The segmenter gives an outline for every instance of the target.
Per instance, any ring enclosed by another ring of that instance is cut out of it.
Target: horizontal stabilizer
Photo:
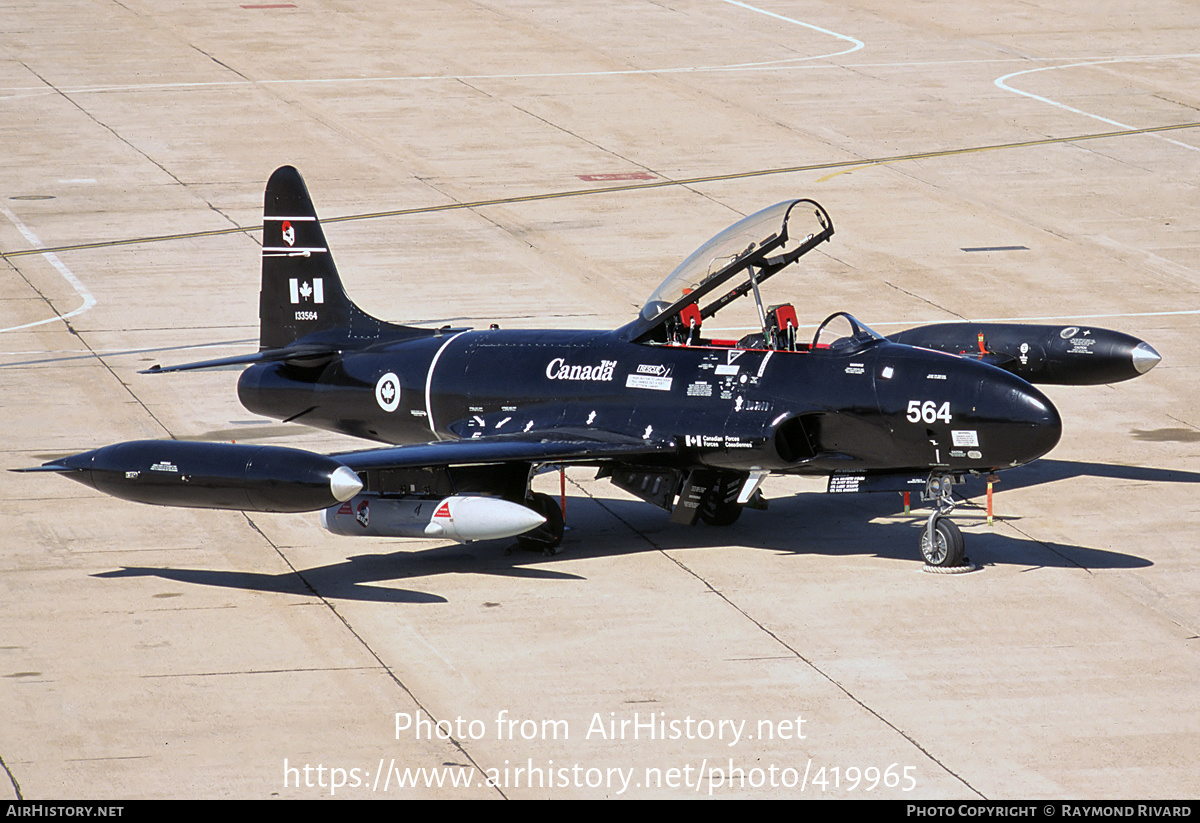
[[[297,345],[283,348],[265,350],[248,354],[195,362],[164,367],[157,364],[148,369],[138,371],[142,374],[153,374],[217,368],[233,365],[249,365],[254,363],[287,361],[314,365],[318,362],[332,357],[340,353],[340,349],[322,345]]]

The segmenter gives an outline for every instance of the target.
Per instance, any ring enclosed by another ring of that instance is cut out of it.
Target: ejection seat
[[[682,343],[687,346],[700,345],[700,329],[702,321],[701,313],[697,304],[691,303],[680,310],[678,316],[680,324]]]
[[[765,332],[754,332],[743,337],[737,344],[739,348],[750,349],[764,349],[782,351],[796,351],[796,330],[798,326],[796,311],[790,303],[769,307],[765,317]]]
[[[796,311],[792,304],[781,304],[768,308],[768,332],[770,336],[770,348],[783,351],[796,351],[796,331],[798,327],[798,321]]]

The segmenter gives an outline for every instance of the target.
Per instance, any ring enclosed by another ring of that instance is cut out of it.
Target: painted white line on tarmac
[[[898,69],[902,70],[977,65],[1023,64],[1057,62],[1068,58],[1054,57],[871,62],[858,62],[842,65],[815,65],[810,62],[855,52],[865,47],[855,38],[768,12],[761,12],[857,44],[848,49],[825,54],[752,63],[622,70],[443,75],[394,75],[363,77],[302,78],[130,84],[52,88],[41,86],[0,87],[0,100],[57,94],[93,94],[156,91],[178,89],[205,89],[262,85],[353,84],[474,80],[545,79],[583,77],[710,72],[808,70],[847,68]],[[1169,55],[1095,56],[1070,65],[1088,65],[1109,62],[1125,62],[1188,58],[1200,55]],[[1002,81],[1037,69],[1007,74],[994,82],[1005,90],[1108,122],[1114,122],[1005,85]],[[1057,65],[1044,68],[1065,68],[1069,65]]]
[[[72,312],[21,325],[5,328],[0,328],[0,332],[12,331],[60,321],[81,314],[96,305],[97,301],[87,288],[61,261],[55,254],[48,252],[42,255],[61,275],[83,300],[83,304]],[[39,238],[12,212],[0,203],[0,212],[12,223],[31,245],[37,248],[45,248]]]
[[[1124,57],[1093,60],[1062,65],[1034,68],[1008,74],[996,79],[993,83],[1001,89],[1024,96],[1055,107],[1091,118],[1124,129],[1134,129],[1135,127],[1029,92],[1009,86],[1006,81],[1012,78],[1038,72],[1125,62],[1144,62],[1156,60],[1174,60],[1200,57],[1200,54],[1181,54],[1175,55]],[[1158,135],[1153,135],[1157,138],[1192,151],[1200,151],[1198,147]]]
[[[871,327],[897,326],[912,327],[952,322],[959,323],[1023,323],[1038,322],[1073,323],[1084,320],[1143,317],[1160,317],[1200,315],[1200,309],[1188,310],[1102,314],[1086,314],[972,319],[961,320],[944,318],[921,320],[870,322]],[[131,349],[127,348],[35,350],[4,352],[6,357],[62,356],[66,359],[103,356],[112,357],[127,356],[178,350],[232,349],[243,350],[256,341],[251,338],[238,342],[221,342],[180,346]],[[706,331],[714,332],[761,331],[759,327],[705,327]],[[462,318],[467,322],[486,323],[488,318]],[[816,328],[818,324],[805,324],[797,328]],[[0,367],[16,365],[10,361],[0,363]]]
[[[789,23],[807,28],[848,42],[852,44],[851,48],[838,52],[821,56],[830,57],[854,52],[864,48],[865,44],[861,41],[847,35],[840,34],[818,26],[761,9],[736,0],[722,0],[720,1]],[[798,58],[807,60],[818,59],[814,57],[808,58]],[[747,65],[771,65],[769,63]],[[770,61],[776,63],[789,61]]]
[[[763,70],[794,67],[800,63],[830,58],[862,50],[866,45],[858,39],[809,23],[788,17],[734,0],[715,0],[845,41],[850,44],[848,48],[821,54],[766,61],[710,66],[691,66],[618,70],[447,75],[427,75],[327,78],[298,78],[267,80],[247,80],[158,84],[135,84],[52,89],[43,86],[33,87],[0,88],[0,99],[47,94],[76,94],[151,91],[175,89],[291,84],[295,85],[419,81],[460,81],[563,78]]]

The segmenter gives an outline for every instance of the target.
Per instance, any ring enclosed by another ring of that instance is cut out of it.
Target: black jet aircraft
[[[260,350],[254,354],[148,370],[155,373],[246,364],[237,385],[240,401],[254,413],[381,442],[383,447],[329,455],[279,447],[166,440],[120,443],[49,462],[30,471],[54,471],[121,498],[152,504],[278,512],[321,511],[324,527],[340,535],[429,536],[465,541],[515,536],[524,546],[553,553],[563,537],[563,518],[554,498],[531,492],[531,478],[542,468],[589,464],[621,488],[670,512],[675,522],[732,525],[747,504],[762,504],[759,486],[767,474],[827,475],[830,491],[916,490],[933,506],[919,542],[927,564],[952,567],[964,564],[962,533],[949,518],[955,482],[1034,461],[1058,443],[1062,422],[1052,402],[1029,382],[1106,383],[1143,374],[1160,359],[1150,346],[1125,334],[1093,328],[1004,324],[947,324],[914,329],[886,338],[843,311],[824,319],[810,339],[802,334],[792,305],[764,306],[758,286],[834,235],[827,211],[811,200],[788,200],[744,218],[709,240],[666,278],[631,322],[615,330],[518,330],[414,327],[381,321],[360,310],[346,295],[306,187],[294,167],[275,171],[266,187],[260,304]],[[703,326],[720,309],[749,294],[757,307],[758,330],[739,340],[711,337]]]

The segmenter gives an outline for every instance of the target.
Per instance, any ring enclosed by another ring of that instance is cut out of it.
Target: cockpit
[[[850,354],[883,338],[846,312],[834,313],[821,324],[812,339],[800,338],[796,310],[790,303],[764,307],[759,287],[762,283],[832,237],[834,229],[826,210],[813,200],[800,199],[781,202],[742,219],[713,237],[688,257],[661,284],[643,306],[637,319],[620,330],[624,339],[654,345],[805,351],[826,350]],[[737,299],[747,295],[753,296],[760,329],[738,339],[726,339],[704,335],[704,322]],[[815,224],[811,232],[802,236],[791,225],[810,214]]]

